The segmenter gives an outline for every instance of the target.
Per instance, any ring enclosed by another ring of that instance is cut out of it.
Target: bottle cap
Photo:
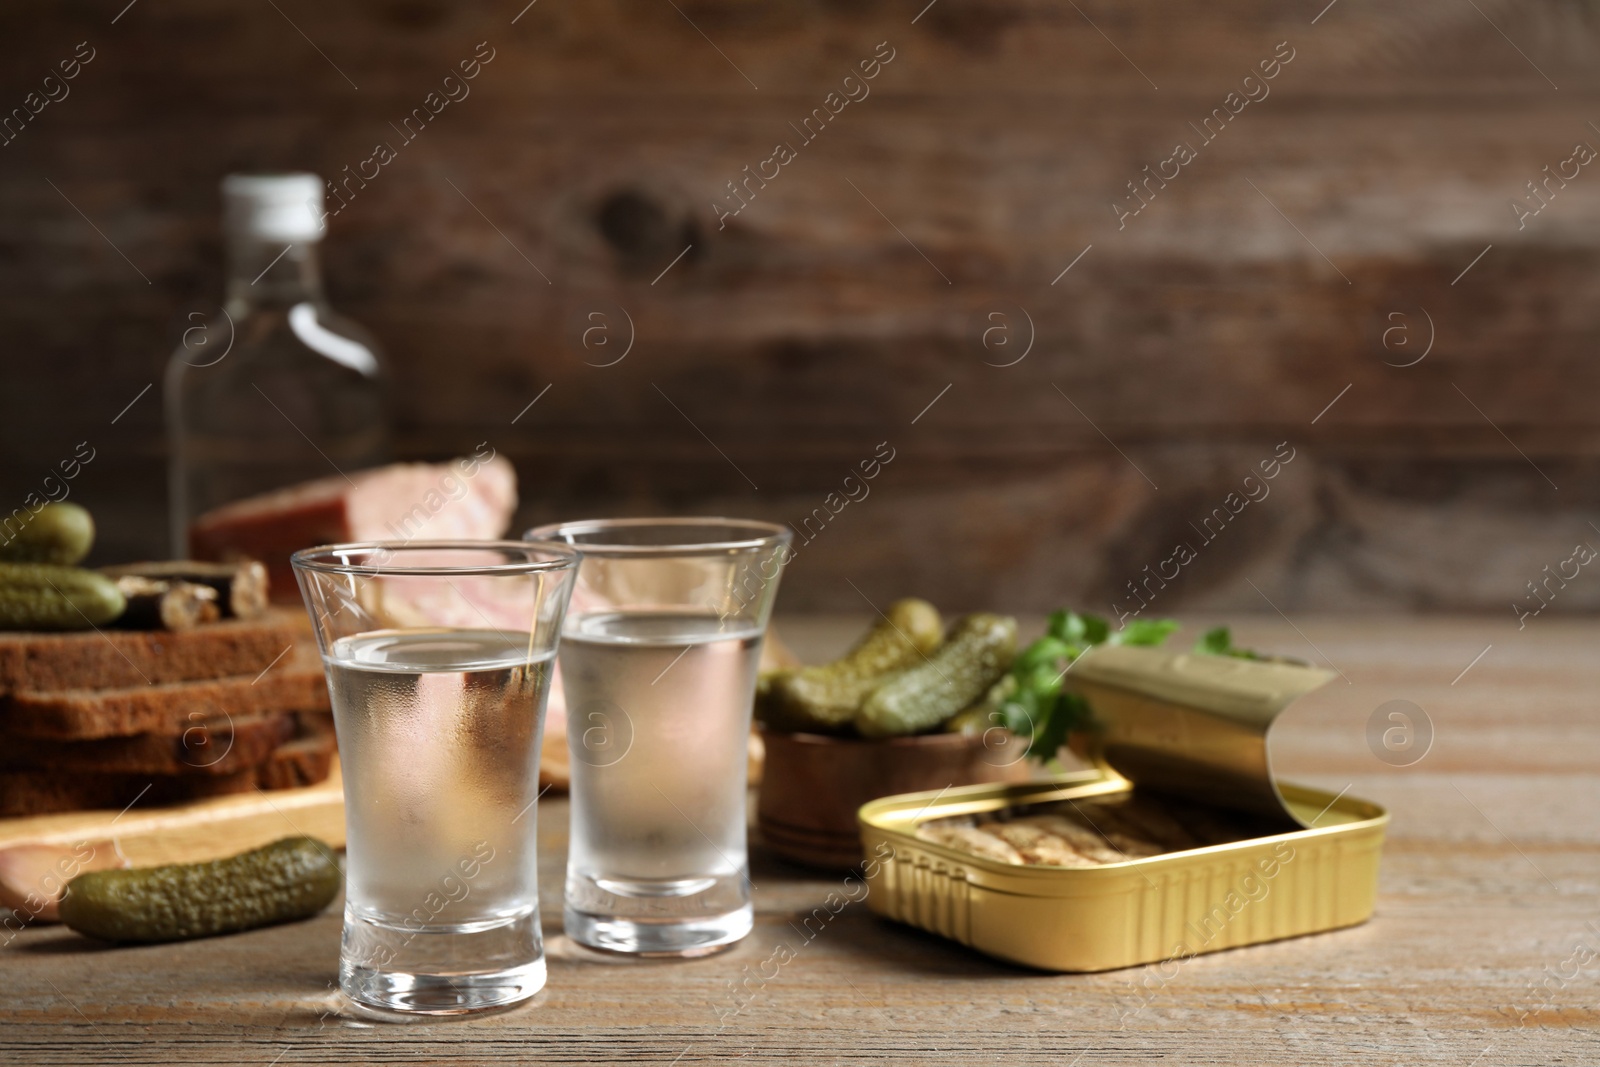
[[[326,232],[323,207],[323,182],[317,175],[309,173],[281,173],[277,174],[229,174],[222,182],[226,228],[230,235],[277,242],[318,242]]]

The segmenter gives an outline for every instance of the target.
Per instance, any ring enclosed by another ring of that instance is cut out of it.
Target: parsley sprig
[[[1063,680],[1072,663],[1087,650],[1100,644],[1115,645],[1159,646],[1180,624],[1173,620],[1134,620],[1120,630],[1112,631],[1106,618],[1063,610],[1050,615],[1047,633],[1023,650],[1010,668],[1016,689],[999,707],[1002,723],[1009,731],[1028,740],[1027,755],[1040,760],[1053,759],[1072,730],[1088,722],[1089,710],[1082,696],[1063,690]]]
[[[1232,643],[1229,627],[1217,627],[1207,631],[1194,647],[1195,652],[1203,654],[1231,657],[1250,660],[1262,660],[1267,658],[1252,650],[1235,647]]]

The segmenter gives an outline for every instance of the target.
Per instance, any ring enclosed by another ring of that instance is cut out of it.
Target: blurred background
[[[1155,601],[1158,611],[1507,610],[1587,540],[1599,546],[1600,167],[1600,5],[1588,0],[1321,0],[1124,3],[1101,0],[510,0],[506,2],[110,0],[10,7],[0,14],[0,111],[14,116],[62,59],[91,54],[63,97],[0,128],[0,499],[10,511],[85,440],[95,453],[71,487],[101,523],[95,562],[165,554],[167,518],[161,372],[195,313],[216,316],[224,278],[219,180],[230,171],[305,169],[339,182],[386,142],[397,152],[330,220],[320,255],[331,304],[375,334],[389,357],[397,458],[444,459],[488,443],[517,466],[522,501],[516,526],[602,514],[720,513],[787,521],[803,531],[779,610],[864,610],[863,600],[918,594],[949,608],[1104,611],[1184,542],[1196,550]],[[464,59],[493,54],[475,79],[408,141],[402,124]],[[1562,584],[1554,611],[1600,607],[1600,582]],[[888,453],[866,496],[843,505],[845,476]],[[1239,505],[1260,462],[1287,456],[1265,495]],[[794,150],[775,178],[729,188],[769,161],[780,142]]]

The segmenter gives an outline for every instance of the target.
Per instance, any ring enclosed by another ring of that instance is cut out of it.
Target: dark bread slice
[[[304,612],[279,610],[257,619],[223,621],[180,632],[103,629],[69,633],[0,632],[0,692],[118,688],[243,675],[254,676],[267,668],[305,631]]]
[[[268,760],[256,768],[255,785],[263,790],[276,790],[296,788],[313,785],[326,780],[330,773],[336,752],[335,738],[331,732],[306,734],[279,747]]]
[[[60,691],[21,691],[0,698],[0,732],[21,737],[58,740],[82,740],[148,733],[181,733],[200,722],[229,717],[239,718],[290,711],[327,712],[330,698],[316,649],[303,645],[264,673],[195,681],[105,689],[72,689]]]
[[[332,734],[303,736],[278,747],[261,765],[224,775],[70,774],[44,771],[0,772],[0,818],[94,809],[119,810],[134,805],[143,808],[227,795],[317,784],[330,775],[335,749]]]
[[[197,718],[177,733],[153,733],[70,741],[32,738],[0,733],[0,770],[143,774],[152,775],[226,775],[261,765],[279,747],[295,736],[298,726],[295,715],[288,711],[248,716],[225,716],[209,719]]]
[[[299,735],[320,735],[325,734],[331,737],[335,735],[335,728],[332,715],[327,711],[303,711],[296,714]]]

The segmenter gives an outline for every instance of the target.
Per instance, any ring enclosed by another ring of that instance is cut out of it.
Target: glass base
[[[340,968],[340,988],[359,1005],[374,1010],[412,1015],[456,1015],[505,1007],[532,997],[546,985],[546,968],[537,908],[512,917],[464,924],[436,924],[420,928],[389,923],[347,908]]]
[[[569,861],[564,914],[565,931],[575,943],[603,951],[648,956],[696,956],[715,952],[744,938],[753,927],[753,913],[748,894],[748,879],[742,868],[736,873],[715,873],[697,877],[646,879],[606,876]]]
[[[753,908],[747,904],[726,914],[689,921],[639,921],[611,916],[592,915],[568,909],[564,913],[564,925],[567,934],[574,942],[596,950],[646,957],[694,957],[712,954],[731,946],[749,934],[753,926]]]

